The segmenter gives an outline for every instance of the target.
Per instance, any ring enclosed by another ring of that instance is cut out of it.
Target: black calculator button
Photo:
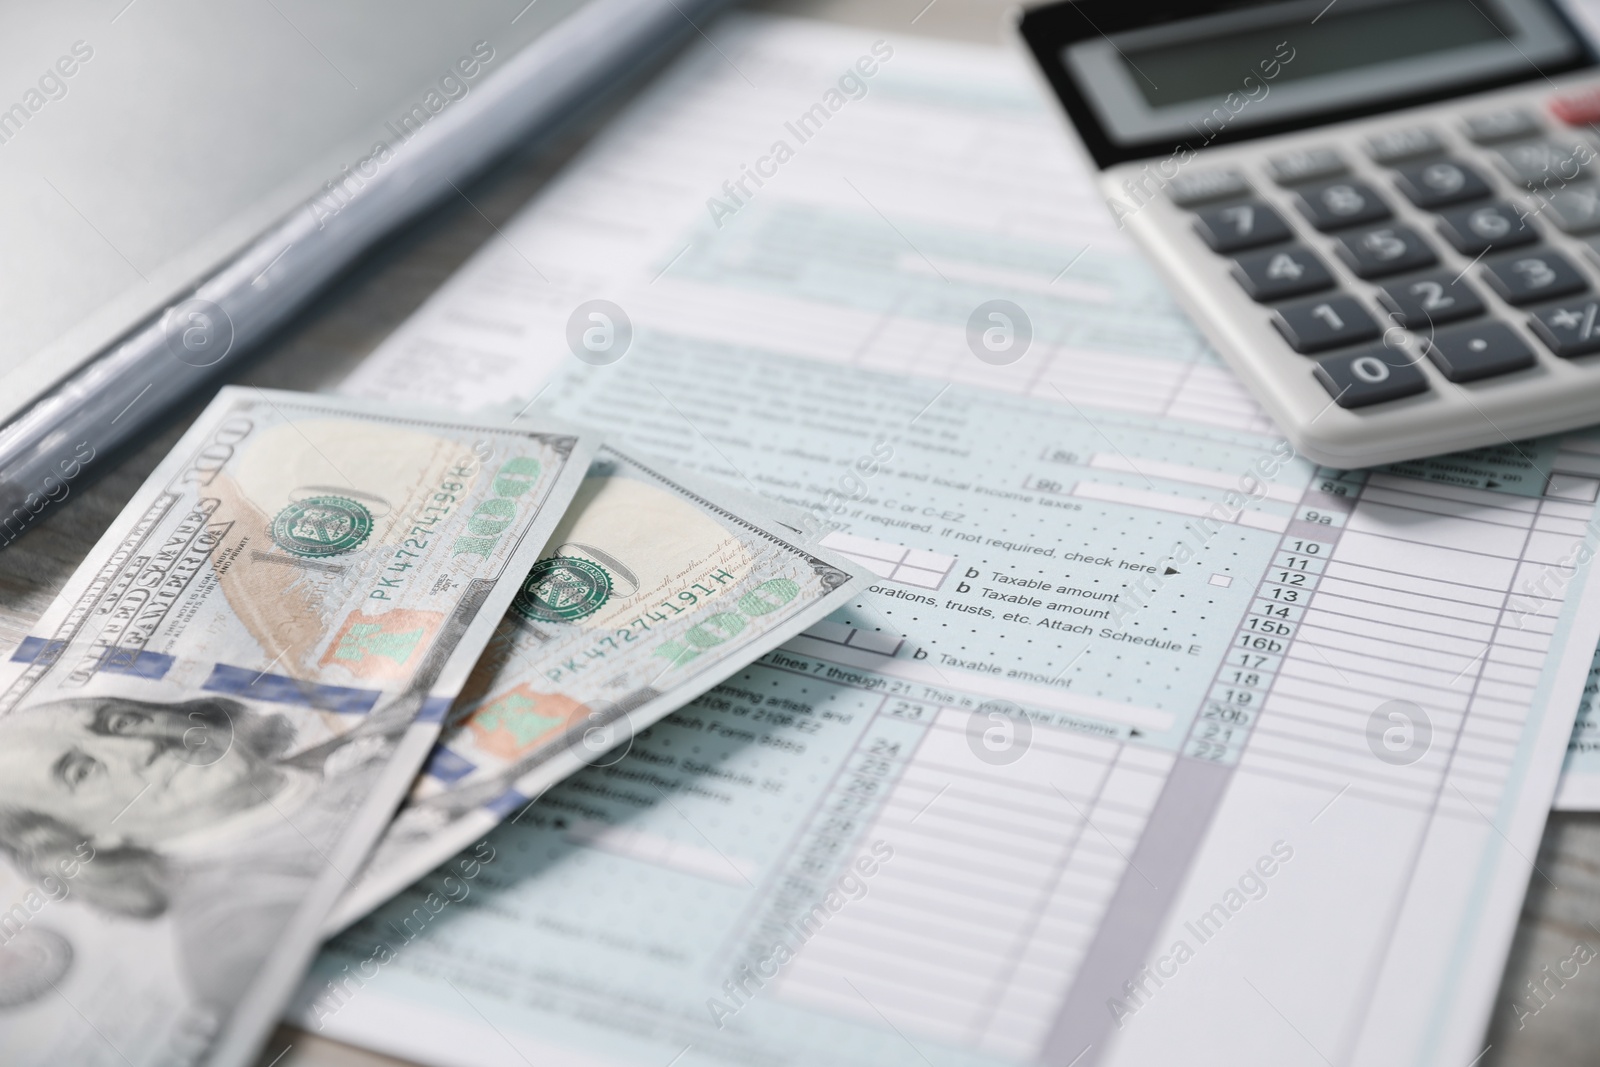
[[[1422,237],[1409,227],[1392,225],[1347,233],[1340,237],[1337,251],[1341,259],[1362,279],[1371,279],[1430,267],[1436,264],[1438,258]]]
[[[1511,248],[1536,241],[1538,235],[1526,222],[1518,208],[1505,202],[1496,202],[1480,206],[1461,208],[1441,213],[1440,233],[1463,255],[1476,256],[1492,248]]]
[[[1273,323],[1295,351],[1306,354],[1359,343],[1378,337],[1380,333],[1379,325],[1359,303],[1347,296],[1335,295],[1301,301],[1280,307],[1274,315]]]
[[[1198,211],[1195,226],[1196,230],[1214,252],[1227,253],[1285,241],[1292,237],[1292,232],[1282,218],[1273,208],[1259,201],[1251,200]]]
[[[1397,168],[1397,184],[1403,194],[1419,208],[1430,209],[1485,198],[1491,195],[1491,188],[1477,172],[1464,164],[1450,160],[1437,160]]]
[[[1587,281],[1566,258],[1557,253],[1543,250],[1532,250],[1486,259],[1483,268],[1484,277],[1503,299],[1515,306],[1548,299],[1553,299],[1584,291],[1589,287]]]
[[[1426,330],[1431,327],[1477,315],[1484,311],[1484,303],[1463,279],[1449,272],[1442,271],[1412,278],[1392,280],[1380,289],[1380,299],[1402,326],[1412,330]]]
[[[1552,189],[1587,176],[1596,152],[1585,142],[1572,139],[1558,140],[1537,140],[1508,145],[1494,150],[1503,170],[1514,180],[1534,189]]]
[[[1469,139],[1478,144],[1488,144],[1520,137],[1533,136],[1541,132],[1540,124],[1533,115],[1523,109],[1506,109],[1497,111],[1481,113],[1467,117],[1464,124],[1464,131]]]
[[[1567,302],[1536,310],[1530,318],[1529,325],[1556,356],[1568,358],[1589,354],[1600,351],[1600,302],[1590,299]]]
[[[1290,185],[1343,173],[1347,170],[1345,162],[1335,151],[1325,148],[1314,148],[1275,155],[1266,160],[1266,168],[1270,177],[1279,184]]]
[[[1376,344],[1319,360],[1313,373],[1336,403],[1345,408],[1357,408],[1411,396],[1428,390],[1426,375],[1417,367],[1407,353]]]
[[[1389,208],[1368,184],[1357,181],[1333,181],[1301,189],[1298,194],[1299,209],[1317,230],[1328,231],[1384,220],[1390,216]]]
[[[1250,193],[1250,187],[1243,177],[1236,172],[1223,170],[1198,170],[1179,174],[1168,183],[1167,192],[1170,199],[1181,207],[1244,195]]]
[[[1503,323],[1494,321],[1458,325],[1440,330],[1424,340],[1423,347],[1429,359],[1446,378],[1453,382],[1467,382],[1524,369],[1535,365],[1536,358],[1532,350],[1515,331]]]
[[[1234,277],[1252,298],[1260,302],[1268,302],[1331,288],[1335,282],[1328,269],[1313,253],[1301,246],[1290,247],[1255,253],[1238,257],[1233,266]]]
[[[1368,153],[1376,163],[1387,164],[1410,158],[1441,152],[1443,147],[1436,133],[1426,127],[1411,127],[1387,131],[1370,137],[1367,143]]]
[[[1565,187],[1537,194],[1541,202],[1540,213],[1562,231],[1569,234],[1586,234],[1600,229],[1600,185],[1589,183],[1576,183]]]

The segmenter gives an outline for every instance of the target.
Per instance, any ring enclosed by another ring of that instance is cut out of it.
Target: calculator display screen
[[[1180,142],[1192,148],[1274,134],[1531,80],[1591,64],[1589,47],[1548,0],[1255,0],[1179,4],[1169,0],[1078,0],[1044,9],[1044,18],[1024,22],[1022,29],[1101,165],[1170,152]]]
[[[1485,43],[1505,43],[1507,35],[1474,0],[1407,0],[1398,3],[1352,8],[1333,7],[1312,27],[1269,26],[1213,38],[1187,39],[1177,43],[1128,50],[1122,55],[1131,80],[1151,108],[1223,96],[1241,89],[1242,72],[1257,71],[1261,58],[1274,56],[1279,41],[1288,41],[1295,54],[1291,62],[1281,65],[1275,82],[1278,86],[1418,57],[1450,52]]]

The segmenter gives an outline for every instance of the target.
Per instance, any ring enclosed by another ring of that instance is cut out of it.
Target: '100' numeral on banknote
[[[685,477],[607,446],[600,453],[540,562],[531,570],[452,713],[450,726],[362,875],[330,919],[330,931],[353,921],[459,851],[555,782],[588,763],[621,760],[636,733],[848,602],[868,579],[864,572],[822,550],[798,543],[762,501],[731,490],[690,486]]]

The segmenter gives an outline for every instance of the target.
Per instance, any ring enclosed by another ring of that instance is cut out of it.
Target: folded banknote
[[[527,577],[450,716],[450,722],[409,796],[363,872],[330,918],[330,934],[361,917],[473,842],[560,779],[588,763],[614,763],[626,756],[632,736],[846,603],[871,579],[866,571],[799,538],[793,518],[763,501],[735,491],[693,484],[686,476],[604,445],[542,558]]]
[[[588,436],[560,427],[400,415],[360,401],[231,387],[222,392],[139,490],[33,630],[0,667],[0,906],[0,1045],[0,1064],[132,1067],[247,1064],[274,1024],[318,943],[329,914],[414,779],[452,702],[584,478],[595,449]]]

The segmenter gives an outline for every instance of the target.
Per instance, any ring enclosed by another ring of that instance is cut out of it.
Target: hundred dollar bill
[[[564,429],[396,415],[356,400],[226,388],[150,477],[22,644],[0,666],[0,890],[35,887],[0,917],[0,1064],[150,1067],[246,1064],[269,1032],[314,951],[328,914],[416,775],[450,705],[587,471],[594,449],[588,438]]]
[[[794,536],[790,517],[753,497],[724,489],[690,488],[683,476],[604,446],[541,560],[534,566],[453,710],[443,737],[363,872],[330,918],[329,934],[355,921],[464,848],[560,779],[586,764],[621,760],[637,733],[844,604],[871,579],[865,571]]]

